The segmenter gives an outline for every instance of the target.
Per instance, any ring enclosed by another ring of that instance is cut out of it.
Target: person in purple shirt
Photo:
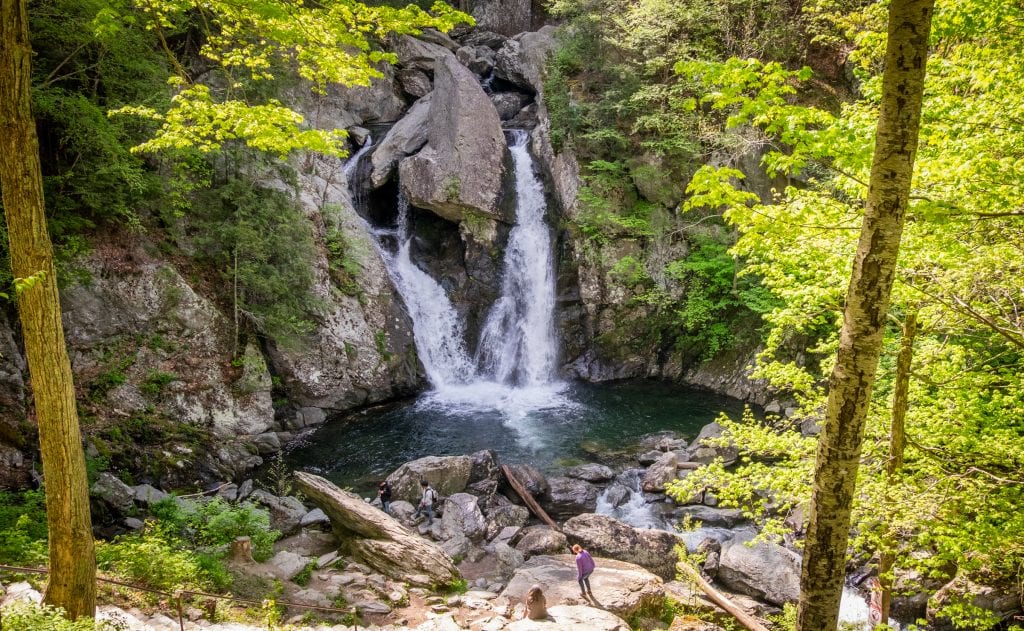
[[[575,559],[577,568],[577,577],[583,598],[586,598],[589,592],[590,597],[594,599],[589,580],[589,576],[594,570],[596,565],[590,554],[579,545],[573,545],[572,550],[576,555]]]

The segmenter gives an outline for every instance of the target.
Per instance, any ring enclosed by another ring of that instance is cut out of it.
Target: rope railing
[[[181,631],[185,631],[184,601],[186,597],[194,596],[228,601],[236,603],[263,606],[270,600],[255,600],[185,589],[177,590],[173,593],[129,583],[97,574],[96,581],[163,596],[174,601],[178,623]],[[352,607],[344,608],[330,607],[273,599],[274,604],[290,607],[347,614],[352,612]],[[19,573],[49,574],[49,568],[32,568],[0,564],[0,571]],[[0,617],[0,631],[3,631],[2,617]]]

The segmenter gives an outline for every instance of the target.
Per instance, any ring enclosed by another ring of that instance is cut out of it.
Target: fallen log
[[[532,495],[518,479],[507,465],[502,464],[501,469],[513,490],[519,495],[530,510],[540,519],[554,530],[561,532],[561,529],[555,521],[541,508]]]
[[[694,568],[686,562],[679,562],[678,566],[708,597],[711,601],[731,615],[742,625],[750,631],[769,631],[757,618],[748,614],[717,590]]]

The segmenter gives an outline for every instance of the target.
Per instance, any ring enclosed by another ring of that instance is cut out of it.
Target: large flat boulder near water
[[[610,612],[590,606],[568,605],[559,605],[548,608],[548,617],[540,620],[520,619],[505,627],[506,631],[630,631],[630,626],[618,616]]]
[[[600,608],[625,618],[642,609],[658,608],[663,602],[665,592],[663,579],[635,564],[598,557],[596,569],[590,578],[593,593]],[[573,554],[534,556],[518,568],[502,594],[513,602],[522,602],[532,585],[540,585],[552,610],[556,604],[587,604],[581,596],[576,577],[575,559]]]
[[[579,544],[593,554],[636,563],[669,581],[675,577],[677,557],[675,548],[681,540],[674,534],[666,531],[647,529],[637,529],[608,515],[592,514],[584,514],[573,517],[564,523],[563,530],[570,544]]]
[[[420,481],[426,479],[440,496],[448,496],[463,491],[469,482],[473,467],[473,459],[468,456],[427,456],[416,460],[405,463],[388,476],[387,480],[391,487],[394,499],[410,501],[414,506],[418,504],[422,495]]]
[[[298,489],[329,516],[333,530],[348,554],[388,577],[424,584],[448,584],[461,576],[450,558],[438,545],[416,535],[385,513],[365,502],[359,496],[341,489],[322,477],[303,472],[296,472],[295,478]]]

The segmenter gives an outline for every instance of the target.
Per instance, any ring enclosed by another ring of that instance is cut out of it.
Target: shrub
[[[218,498],[203,506],[196,515],[201,522],[197,526],[201,544],[213,546],[225,546],[238,537],[247,536],[251,538],[254,559],[258,561],[265,560],[271,556],[273,543],[279,538],[280,533],[270,528],[269,513],[250,502],[232,506]]]
[[[27,491],[22,493],[8,492],[0,492],[0,563],[6,564],[31,566],[44,564],[47,559],[47,533],[45,503],[42,491]]]
[[[92,619],[84,618],[73,622],[66,619],[63,610],[51,606],[22,601],[18,601],[0,608],[0,618],[4,629],[16,629],[20,631],[118,631],[121,627],[107,621],[98,622]]]
[[[202,566],[195,552],[186,549],[164,524],[150,521],[142,532],[118,537],[112,542],[97,542],[96,556],[98,568],[149,588],[167,591],[184,588],[209,588],[212,582]]]

